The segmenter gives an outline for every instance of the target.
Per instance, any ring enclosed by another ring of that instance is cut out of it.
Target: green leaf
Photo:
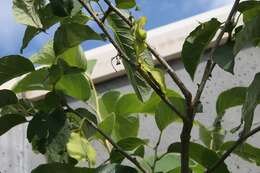
[[[116,115],[122,116],[126,116],[133,113],[137,113],[141,112],[143,104],[138,98],[136,94],[126,94],[119,98],[120,99],[116,102],[115,109],[116,107],[115,113],[116,111]]]
[[[87,63],[87,72],[88,74],[92,74],[93,71],[96,64],[97,60],[88,60]]]
[[[18,100],[15,94],[14,92],[13,94],[13,92],[9,90],[3,89],[4,90],[0,90],[0,108],[5,106],[18,103]]]
[[[35,150],[45,155],[47,147],[53,142],[53,141],[58,135],[65,125],[66,119],[65,114],[63,110],[59,108],[58,108],[54,110],[50,110],[48,113],[40,112],[36,113],[30,121],[28,126],[27,129],[27,138],[30,143],[32,143],[33,150]]]
[[[123,50],[126,55],[128,60],[134,62],[132,63],[142,62],[142,65],[149,64],[153,66],[152,62],[153,62],[151,53],[147,50],[145,50],[141,55],[139,51],[137,54],[135,46],[136,44],[136,39],[129,25],[123,21],[121,17],[114,13],[110,13],[110,14],[107,19],[114,33],[115,39],[118,44],[122,50]],[[146,81],[145,80],[140,74],[128,61],[123,59],[123,64],[124,66],[129,79],[137,95],[140,100],[144,101],[150,93],[150,88]]]
[[[217,65],[224,70],[233,74],[234,72],[235,59],[235,55],[233,53],[233,48],[234,44],[233,42],[229,42],[217,48],[215,52],[214,51],[213,60]]]
[[[112,133],[115,125],[115,116],[116,115],[112,114],[108,116],[98,125],[98,128],[102,130],[106,135],[111,136]],[[104,140],[103,136],[102,136],[98,133],[97,132],[96,137],[101,139]]]
[[[238,6],[238,11],[242,13],[246,11],[253,9],[251,8],[255,8],[255,7],[260,5],[260,2],[258,1],[242,1],[244,2],[240,2]]]
[[[212,166],[213,166],[215,162],[219,160],[219,158],[217,154],[213,151],[199,144],[195,143],[190,143],[190,158],[192,159],[203,166],[208,169]],[[174,143],[169,146],[168,151],[169,153],[173,152],[174,153],[180,153],[181,151],[181,143],[179,142],[175,143]],[[216,168],[214,172],[211,173],[220,173],[218,172],[225,173],[229,173],[229,171],[226,164],[224,163],[223,163],[217,168]]]
[[[169,153],[167,154],[159,160],[157,162],[155,168],[155,172],[161,172],[165,173],[180,166],[180,156],[172,153]]]
[[[119,98],[120,94],[120,92],[118,91],[111,91],[104,93],[100,99],[99,97],[99,107],[101,115],[101,116],[103,119],[110,115],[113,112],[117,112],[115,111],[116,107],[116,104]]]
[[[193,79],[198,65],[200,62],[203,54],[208,45],[215,35],[221,24],[216,18],[214,18],[209,21],[201,24],[194,30],[193,30],[185,40],[182,50],[182,60],[184,64],[184,66],[186,70],[189,74],[192,79]]]
[[[19,93],[32,90],[51,90],[52,88],[49,82],[48,81],[48,68],[42,68],[38,70],[32,72],[27,75],[17,83],[16,84],[12,89],[15,93]]]
[[[70,135],[70,125],[67,121],[64,126],[58,133],[54,139],[52,141],[47,147],[46,151],[46,155],[48,163],[58,162],[61,163],[70,163],[70,161],[71,159],[66,151],[66,145],[69,139]]]
[[[71,157],[79,161],[88,161],[90,165],[95,165],[96,159],[96,151],[92,146],[88,140],[80,135],[80,134],[72,132],[70,136],[69,142],[67,144],[67,150],[70,156]]]
[[[24,116],[22,116],[18,114],[6,114],[8,115],[4,115],[0,117],[0,136],[7,132],[9,130],[17,125],[27,122],[27,121]]]
[[[258,28],[260,27],[260,15],[258,15],[244,25],[243,29],[237,34],[236,35],[235,43],[234,48],[234,54],[236,55],[241,50],[246,47],[253,46],[259,46],[260,36],[260,32]]]
[[[56,55],[60,55],[61,54],[69,48],[73,47],[80,44],[82,42],[88,40],[103,40],[103,38],[88,26],[76,23],[71,23],[67,24],[64,24],[59,27],[55,33],[54,38],[54,51]]]
[[[57,83],[55,87],[56,89],[61,91],[65,93],[67,95],[75,98],[81,100],[85,101],[89,99],[91,95],[91,88],[89,82],[86,77],[83,74],[77,73],[73,74],[71,74],[63,75],[59,81]]]
[[[41,28],[36,28],[32,26],[27,26],[24,34],[23,41],[22,45],[20,49],[20,52],[23,53],[23,51],[28,45],[31,40],[37,35],[43,31],[47,30],[48,29],[52,26],[58,22],[59,22],[60,18],[56,17],[52,12],[50,4],[47,5],[39,10],[39,16],[41,20],[43,27]]]
[[[11,56],[7,56],[0,58],[0,85],[16,77],[20,76],[29,72],[34,71],[34,67],[32,63],[27,59],[19,55],[9,55]],[[20,68],[17,68],[18,67]]]
[[[125,117],[120,116],[116,116],[113,132],[113,135],[116,141],[118,141],[125,138],[132,137],[137,137],[139,130],[139,119],[133,116]]]
[[[43,25],[42,25],[38,12],[41,1],[37,0],[13,0],[13,14],[17,22],[23,24],[32,26],[36,28],[42,28]]]
[[[242,105],[244,103],[247,90],[247,88],[245,87],[236,87],[229,89],[221,93],[218,97],[216,104],[216,111],[218,115],[218,116],[222,117],[225,113],[225,110],[230,108],[236,106]]]
[[[75,110],[81,117],[82,119],[85,118],[89,121],[95,124],[99,123],[97,121],[96,115],[88,110],[83,108],[79,108]],[[84,127],[83,125],[82,130],[84,134],[84,135],[86,138],[90,138],[92,135],[96,133],[96,129],[94,129],[86,120],[84,123]],[[80,123],[82,123],[81,121]]]
[[[74,67],[78,67],[78,68],[86,70],[87,68],[87,63],[88,63],[83,50],[81,46],[78,46],[70,48],[69,49],[64,52],[64,53],[59,56],[59,58],[60,58],[67,62],[68,64],[69,65]]]
[[[33,54],[30,58],[31,61],[35,64],[47,65],[51,65],[55,63],[56,61],[56,57],[53,50],[53,40],[48,41],[43,47],[42,47],[38,53]]]
[[[34,169],[33,169],[31,173],[45,173],[49,172],[56,173],[94,173],[94,169],[88,168],[84,168],[74,167],[74,166],[70,164],[55,163],[52,163],[48,164],[43,164]]]
[[[56,57],[53,48],[53,40],[51,40],[47,42],[39,52],[31,56],[30,59],[33,63],[37,64],[46,65],[52,65],[56,63],[60,59],[64,60],[69,66],[74,67],[75,67],[86,70],[88,65],[88,62],[83,51],[81,46],[78,45],[74,47],[68,49],[63,53],[60,55]],[[90,64],[89,67],[91,70],[91,65],[93,65],[94,64]]]
[[[259,15],[260,9],[260,5],[259,1],[244,1],[240,3],[238,7],[238,11],[243,14],[243,19],[245,23],[249,22],[251,20],[258,15]]]
[[[63,17],[70,16],[73,8],[73,0],[50,0],[50,4],[52,8],[53,14],[57,15],[55,16]]]
[[[242,112],[242,121],[244,122],[244,126],[243,133],[242,135],[246,135],[250,130],[252,126],[253,122],[254,114],[255,109],[260,99],[260,87],[259,89],[260,83],[260,73],[257,73],[254,78],[254,79],[248,88],[247,91],[244,104],[243,103]]]
[[[171,108],[162,101],[161,100],[156,109],[155,116],[156,123],[161,132],[162,131],[169,125],[173,122],[179,119],[179,117],[176,113],[171,110]],[[173,105],[175,105],[178,109],[183,115],[186,115],[186,110],[185,101],[183,98],[175,97],[171,97],[169,98]]]
[[[208,147],[212,146],[211,145],[212,137],[212,131],[206,128],[203,124],[199,123],[198,122],[199,126],[199,137],[200,139],[203,143],[204,144]]]
[[[130,138],[125,138],[117,142],[118,146],[119,146],[123,149],[127,151],[131,151],[143,145],[145,145],[149,142],[146,140],[145,140],[135,137],[128,137]]]
[[[136,4],[135,0],[116,0],[115,3],[116,1],[116,6],[121,9],[130,9],[136,6]]]
[[[243,159],[250,162],[255,163],[259,166],[260,164],[260,149],[251,145],[247,143],[244,143],[239,147],[232,152],[237,155]],[[231,148],[236,142],[237,141],[228,141],[223,144],[220,149],[221,151],[225,151]]]
[[[96,169],[95,172],[96,173],[137,173],[139,172],[135,169],[131,167],[117,164],[110,164],[102,166],[101,166]]]

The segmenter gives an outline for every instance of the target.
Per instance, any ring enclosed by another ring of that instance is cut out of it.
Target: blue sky
[[[194,15],[200,13],[228,4],[232,3],[233,0],[137,0],[138,3],[142,10],[135,14],[137,17],[142,16],[147,16],[148,22],[146,28],[151,29],[160,26],[183,19]],[[1,39],[0,48],[0,57],[11,54],[19,54],[19,50],[22,42],[23,35],[25,28],[24,26],[16,23],[12,15],[11,4],[10,0],[0,0],[0,41]],[[53,31],[55,29],[51,29],[48,34],[42,33],[31,42],[24,52],[24,56],[29,56],[34,53],[38,51],[42,46],[45,43],[52,37]],[[87,50],[101,45],[105,43],[94,42],[92,41],[83,43],[83,49]]]

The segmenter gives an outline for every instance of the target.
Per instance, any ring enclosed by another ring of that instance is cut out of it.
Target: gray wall
[[[215,109],[215,103],[218,95],[225,90],[237,86],[247,86],[252,80],[255,73],[260,71],[260,49],[251,48],[241,52],[236,58],[235,76],[234,76],[216,67],[213,73],[212,78],[207,84],[205,91],[202,96],[202,101],[204,105],[204,111],[195,118],[208,125],[211,125],[216,114]],[[30,145],[27,142],[25,137],[26,133],[24,126],[20,126],[12,130],[6,134],[0,137],[0,173],[27,173],[39,164],[44,162],[43,156],[32,154]],[[192,82],[183,67],[180,61],[176,60],[171,63],[174,68],[182,80],[186,83],[193,93],[196,91],[196,85],[201,77],[206,62],[201,63],[198,69],[195,82]],[[147,117],[141,116],[141,121],[140,136],[149,139],[154,144],[156,140],[159,132],[154,121],[153,117],[149,116]],[[132,90],[126,78],[127,77],[121,77],[98,85],[97,88],[100,93],[110,90],[119,90],[125,93],[133,91]],[[260,169],[253,164],[250,164],[236,157],[230,157],[227,162],[230,163],[230,169],[234,173],[260,173]],[[159,148],[161,152],[165,151],[168,145],[174,141],[179,141],[180,125],[174,124],[167,128],[163,136],[163,141]],[[226,111],[224,126],[227,129],[231,129],[239,124],[241,112],[239,107]],[[102,161],[106,156],[104,149],[96,143],[98,150],[98,160]],[[259,147],[260,147],[260,140],[259,142],[260,133],[247,141]],[[192,132],[192,141],[198,141],[198,132],[196,126]],[[166,76],[168,86],[173,89],[177,89],[177,88],[168,76]],[[259,122],[260,118],[259,115],[260,111],[257,107],[255,122]],[[230,134],[227,139],[235,139],[236,137]],[[78,103],[73,103],[74,106],[82,106]],[[151,151],[147,151],[148,155]]]

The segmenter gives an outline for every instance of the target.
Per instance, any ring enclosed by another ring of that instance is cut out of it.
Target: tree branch
[[[216,50],[219,46],[224,35],[229,25],[232,20],[232,19],[235,15],[237,11],[237,10],[240,0],[236,0],[234,3],[234,4],[224,25],[216,40],[215,45],[213,46],[209,55],[210,59],[207,62],[203,76],[196,93],[196,95],[193,101],[193,104],[195,108],[199,102],[201,95],[204,89],[208,79],[209,79],[213,70],[215,66],[215,64],[213,61],[213,56]]]
[[[147,82],[167,105],[182,119],[184,120],[186,119],[185,115],[182,115],[178,110],[172,103],[169,99],[157,86],[154,81],[147,76],[141,69],[139,64],[136,64],[128,59],[127,56],[122,49],[121,49],[110,35],[104,24],[102,22],[95,14],[92,10],[90,4],[85,2],[84,0],[78,0],[82,5],[88,12],[93,18],[103,32],[107,37],[111,43],[122,57],[122,58],[139,71],[144,78],[145,78]]]
[[[180,89],[185,97],[186,99],[191,101],[192,97],[191,93],[190,92],[186,87],[182,81],[179,78],[174,70],[165,60],[165,59],[160,56],[158,52],[154,49],[147,43],[146,43],[148,48],[150,51],[161,65],[165,68],[170,76]],[[109,1],[111,0],[104,0],[111,10],[112,10],[118,15],[131,27],[133,26],[132,22],[117,8]]]
[[[152,167],[152,173],[155,173],[155,169],[157,161],[159,160],[158,153],[158,148],[160,144],[163,132],[161,131],[158,138],[157,142],[154,148],[154,159]]]
[[[249,132],[247,135],[243,136],[240,137],[233,146],[229,147],[231,148],[227,150],[215,164],[209,169],[204,173],[210,173],[212,172],[221,165],[234,150],[239,146],[244,143],[247,139],[255,134],[260,131],[260,126],[258,127],[257,127]]]
[[[148,173],[146,171],[139,163],[135,158],[131,156],[126,152],[119,146],[112,140],[114,139],[112,139],[100,129],[96,126],[97,125],[87,119],[85,119],[91,127],[92,127],[101,135],[108,141],[109,141],[114,148],[121,154],[130,161],[138,168],[144,173]],[[83,117],[79,114],[67,104],[66,106],[70,112],[71,112],[79,116],[79,117]]]

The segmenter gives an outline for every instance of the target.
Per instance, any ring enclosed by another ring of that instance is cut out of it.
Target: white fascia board
[[[183,42],[184,44],[185,39],[192,30],[199,25],[200,22],[206,22],[212,18],[216,18],[223,23],[227,19],[228,14],[232,7],[230,6],[224,6],[224,7],[216,9],[176,22],[148,31],[148,42],[152,47],[156,49],[161,56],[167,60],[170,60],[180,58]],[[91,76],[95,83],[104,82],[125,74],[124,69],[122,65],[114,65],[114,69],[111,63],[111,58],[116,56],[117,52],[111,44],[105,45],[85,52],[86,58],[90,60],[94,58],[97,62],[95,67]],[[24,93],[24,96],[31,99],[40,97],[47,92],[45,91],[32,91]],[[15,79],[1,86],[0,85],[0,89],[9,89],[15,84],[16,80]],[[209,47],[210,48],[213,44],[215,40],[214,38]]]
[[[183,43],[184,43],[185,39],[192,30],[199,25],[200,22],[206,22],[212,18],[216,18],[223,23],[226,19],[232,7],[230,6],[225,6],[220,8],[204,13],[176,22],[167,25],[148,31],[148,42],[152,47],[156,49],[161,56],[166,59],[169,60],[180,58]],[[122,65],[118,66],[114,65],[116,72],[111,63],[111,58],[117,55],[117,52],[111,44],[110,44],[90,50],[85,53],[88,59],[96,59],[97,63],[95,67],[93,72],[92,77],[95,83],[99,83],[125,74],[124,70]],[[209,47],[215,42],[214,38]]]

